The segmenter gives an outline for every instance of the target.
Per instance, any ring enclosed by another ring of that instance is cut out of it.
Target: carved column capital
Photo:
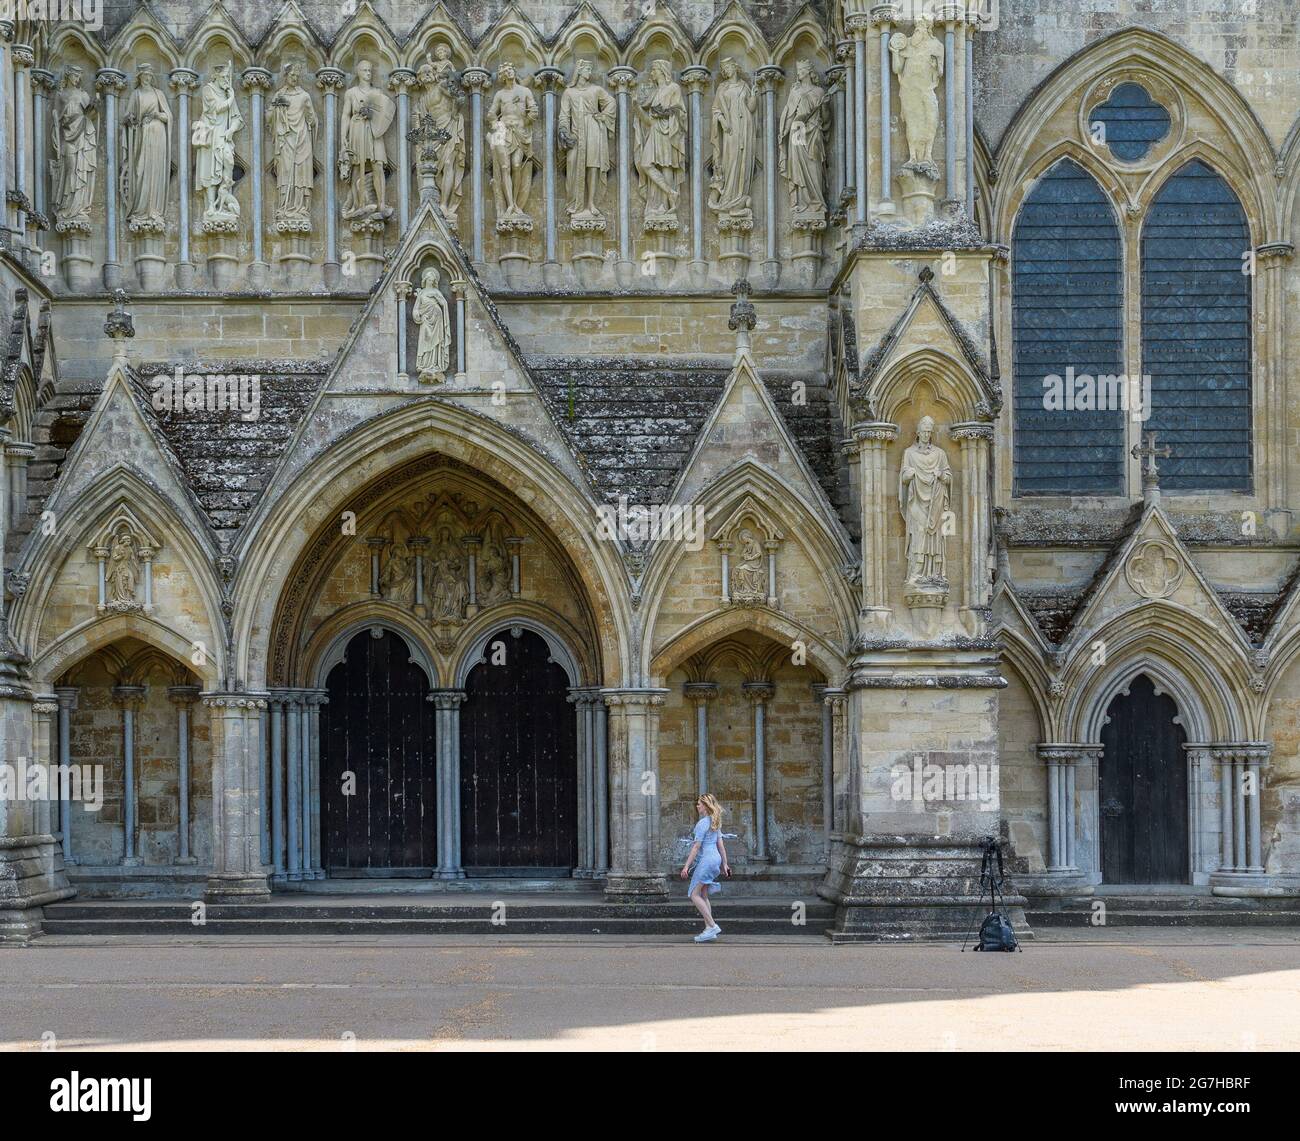
[[[872,22],[870,15],[863,13],[857,13],[848,17],[845,21],[845,28],[855,40],[865,39],[871,28]]]
[[[272,77],[268,69],[256,66],[252,66],[244,70],[241,74],[241,84],[245,91],[252,92],[256,90],[265,91],[270,90],[272,83]]]
[[[542,93],[553,93],[558,91],[563,85],[564,78],[562,70],[552,65],[548,65],[538,69],[534,74],[534,83]]]
[[[462,86],[469,91],[482,93],[491,83],[491,72],[478,64],[465,69],[461,77]]]
[[[95,73],[95,88],[102,93],[119,93],[126,89],[127,77],[122,71],[112,68],[102,68]]]
[[[773,697],[775,690],[774,684],[768,681],[747,681],[742,684],[741,689],[746,699],[754,704],[765,704]]]
[[[950,426],[949,435],[952,440],[959,442],[964,442],[977,440],[992,441],[994,436],[993,424],[984,422],[964,422]]]
[[[414,70],[404,67],[400,67],[393,69],[388,78],[387,83],[389,90],[398,95],[407,94],[416,85],[417,77]]]
[[[1102,746],[1083,743],[1046,742],[1037,744],[1038,758],[1047,764],[1075,764],[1099,759],[1103,751]]]
[[[167,691],[169,700],[179,706],[189,706],[199,699],[201,692],[201,687],[194,685],[178,685],[169,687]]]
[[[893,423],[881,421],[869,421],[856,424],[852,430],[853,439],[861,446],[866,445],[881,446],[894,442],[897,438],[899,431],[899,426]]]
[[[890,25],[898,21],[900,14],[900,5],[892,0],[890,2],[877,4],[872,7],[869,14],[873,25],[888,27]]]
[[[22,67],[33,67],[35,54],[32,46],[27,44],[14,44],[11,50],[11,54],[15,69]]]
[[[199,79],[197,72],[192,69],[183,67],[174,69],[169,72],[169,84],[177,94],[187,94],[193,91],[198,87]]]
[[[765,93],[770,90],[776,90],[784,76],[784,69],[774,64],[766,64],[759,67],[756,72],[756,78],[759,91]]]
[[[143,703],[147,690],[146,686],[132,685],[116,685],[111,690],[114,701],[124,709],[139,709]]]
[[[635,69],[626,65],[621,65],[610,69],[607,76],[607,80],[616,94],[623,94],[630,93],[635,87],[637,76]]]
[[[43,68],[33,69],[31,76],[31,81],[34,89],[45,95],[52,94],[57,88],[56,78],[52,72]]]
[[[683,685],[683,691],[685,698],[697,704],[706,703],[718,696],[719,688],[717,682],[688,682]]]
[[[710,69],[700,64],[693,64],[683,69],[681,76],[682,82],[690,92],[701,92],[706,89],[711,78]]]
[[[335,67],[323,67],[316,72],[317,85],[326,93],[338,93],[343,90],[346,82],[346,76],[342,69]]]

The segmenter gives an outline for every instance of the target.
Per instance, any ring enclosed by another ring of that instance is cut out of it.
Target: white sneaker
[[[715,937],[722,933],[722,929],[715,923],[710,929]]]
[[[710,928],[692,938],[694,942],[699,943],[716,940],[717,936],[717,931],[712,928]]]

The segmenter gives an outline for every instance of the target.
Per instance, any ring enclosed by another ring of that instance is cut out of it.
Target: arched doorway
[[[321,711],[321,783],[323,863],[330,876],[430,876],[437,864],[435,714],[428,700],[429,682],[400,636],[378,628],[357,633],[348,643],[344,658],[327,675],[328,702]]]
[[[1103,882],[1109,884],[1168,884],[1189,882],[1188,786],[1185,753],[1186,732],[1176,721],[1178,707],[1170,696],[1159,692],[1152,680],[1143,673],[1111,701],[1101,736],[1103,748],[1099,771],[1099,791]]]
[[[569,875],[578,862],[577,747],[575,715],[568,700],[569,678],[542,637],[529,629],[507,627],[488,638],[483,659],[470,670],[465,682],[466,699],[460,713],[461,861],[468,875],[526,874],[540,876]]]

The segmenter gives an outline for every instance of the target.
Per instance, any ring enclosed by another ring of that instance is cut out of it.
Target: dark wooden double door
[[[400,636],[385,630],[376,638],[369,630],[356,635],[326,681],[330,699],[321,716],[322,849],[328,874],[339,877],[431,875],[438,865],[436,716],[426,677]],[[563,669],[551,661],[545,641],[530,631],[503,631],[489,640],[488,659],[471,670],[460,712],[460,819],[461,863],[469,874],[568,875],[576,863],[576,726]]]
[[[1184,728],[1175,723],[1178,707],[1169,695],[1158,693],[1152,680],[1142,674],[1111,702],[1101,736],[1103,748],[1099,774],[1102,873],[1105,884],[1172,884],[1189,882],[1188,786]]]

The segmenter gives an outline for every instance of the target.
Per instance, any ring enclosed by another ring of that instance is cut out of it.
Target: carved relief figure
[[[530,90],[516,82],[514,66],[507,61],[499,65],[498,76],[501,86],[494,95],[487,117],[488,138],[492,161],[493,192],[498,222],[519,220],[529,221],[526,210],[535,164],[532,145],[532,124],[539,118],[536,102]]]
[[[598,193],[606,180],[611,164],[611,147],[617,116],[615,100],[605,89],[590,82],[592,64],[583,59],[577,63],[573,80],[561,96],[557,131],[561,147],[567,151],[566,191],[567,195],[566,210],[572,222],[603,221],[603,216],[598,205]]]
[[[438,151],[436,179],[440,204],[445,214],[454,218],[461,200],[466,157],[465,120],[460,107],[464,97],[457,79],[450,48],[443,43],[434,48],[434,59],[426,59],[419,69],[418,76],[422,91],[417,103],[417,119],[431,118],[435,130],[446,131],[449,136]]]
[[[828,93],[814,81],[811,62],[801,59],[796,66],[796,82],[791,88],[779,124],[779,172],[786,181],[794,222],[822,221],[825,215],[824,171],[827,139],[830,126],[828,115]]]
[[[951,469],[945,452],[932,442],[935,421],[927,414],[918,424],[916,442],[904,451],[900,473],[899,500],[906,527],[907,583],[945,579],[945,552],[944,517],[948,509],[951,486]]]
[[[669,63],[663,59],[652,61],[649,70],[651,89],[644,99],[639,101],[634,122],[634,160],[645,200],[645,222],[649,229],[657,224],[678,225],[676,211],[679,188],[684,176],[686,161],[687,112],[680,85],[673,80]]]
[[[750,189],[756,165],[757,143],[755,120],[757,101],[753,88],[740,76],[734,60],[725,57],[720,64],[721,79],[714,97],[711,134],[712,166],[708,204],[719,216],[720,221],[753,222]]]
[[[504,601],[510,597],[511,581],[511,564],[499,528],[494,528],[487,538],[479,563],[481,587],[479,599],[483,606],[491,606]]]
[[[428,592],[431,614],[435,622],[457,622],[463,619],[468,597],[466,561],[460,547],[450,528],[444,527],[439,531],[436,548],[429,564],[431,586]]]
[[[53,118],[51,171],[54,183],[52,194],[58,232],[89,232],[98,163],[96,151],[98,133],[94,118],[97,114],[97,105],[93,97],[81,88],[83,71],[73,64],[65,70],[60,89],[53,101]]]
[[[340,180],[349,185],[343,204],[343,218],[354,221],[383,221],[392,216],[393,208],[386,203],[386,176],[388,165],[384,136],[393,120],[396,109],[393,99],[373,84],[374,67],[370,61],[362,60],[356,66],[356,83],[345,92],[342,104],[338,172]]]
[[[128,527],[123,523],[113,537],[110,548],[107,569],[105,574],[107,602],[110,606],[121,607],[134,605],[140,573],[140,564],[134,539]]]
[[[310,230],[310,210],[314,179],[313,164],[314,139],[319,123],[309,95],[300,85],[300,65],[290,62],[285,69],[283,85],[270,101],[269,129],[272,133],[272,152],[271,169],[277,185],[275,224],[278,231],[288,233],[304,233]]]
[[[413,318],[419,329],[416,360],[419,378],[422,382],[437,383],[443,380],[449,365],[451,340],[450,321],[447,303],[439,287],[437,270],[429,268],[422,274],[421,287],[416,291],[413,309]]]
[[[931,20],[923,16],[918,18],[911,36],[896,32],[889,41],[893,71],[899,78],[901,112],[909,150],[909,163],[924,166],[932,163],[932,151],[938,124],[938,103],[936,88],[944,66],[943,47],[931,33]]]
[[[228,63],[217,66],[213,79],[202,88],[202,116],[194,125],[191,141],[197,152],[195,174],[196,187],[205,195],[204,223],[206,228],[233,229],[240,217],[240,206],[233,192],[234,176],[234,137],[243,127],[244,121],[237,104],[231,77],[232,65]]]
[[[396,603],[413,606],[415,599],[414,556],[404,542],[395,540],[389,547],[380,583],[384,597]]]
[[[169,189],[172,140],[172,117],[165,95],[155,84],[155,74],[152,65],[143,62],[137,70],[136,86],[126,106],[122,122],[123,152],[121,176],[123,197],[126,203],[128,228],[133,232],[161,233],[164,229],[164,217]]]
[[[736,564],[732,571],[731,598],[736,601],[756,601],[764,599],[767,593],[767,577],[763,547],[750,528],[743,528],[738,532]]]

